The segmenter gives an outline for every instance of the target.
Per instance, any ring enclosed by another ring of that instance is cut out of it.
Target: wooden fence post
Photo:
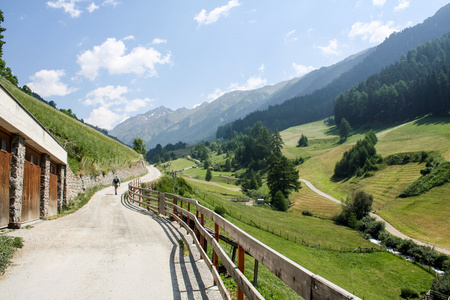
[[[259,261],[255,259],[254,269],[254,273],[253,284],[256,288],[257,287],[258,273],[259,265]]]
[[[165,195],[166,194],[159,192],[158,197],[158,210],[159,214],[165,215]]]
[[[240,271],[244,274],[245,268],[245,250],[239,243],[238,248],[238,267]],[[237,299],[239,300],[243,300],[244,298],[244,294],[240,287],[238,285],[238,292]]]

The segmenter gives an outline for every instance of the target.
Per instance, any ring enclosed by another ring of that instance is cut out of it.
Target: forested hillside
[[[233,131],[242,132],[247,128],[251,127],[255,122],[260,121],[268,128],[272,130],[276,128],[279,130],[325,118],[333,114],[334,105],[334,101],[338,95],[365,80],[370,76],[379,72],[384,68],[397,61],[410,50],[415,48],[420,45],[434,39],[439,38],[450,31],[450,5],[446,5],[437,12],[434,16],[427,19],[421,24],[406,29],[401,32],[394,33],[375,49],[364,61],[342,75],[324,88],[320,89],[309,95],[293,98],[279,105],[271,106],[266,110],[253,112],[244,118],[225,125],[218,128],[216,136],[218,138],[223,137],[228,138]]]
[[[400,62],[385,69],[378,74],[372,76],[354,88],[339,95],[335,105],[335,119],[340,120],[345,117],[353,126],[374,122],[390,122],[401,121],[411,118],[431,113],[437,116],[446,116],[450,110],[450,34],[446,34],[440,39],[422,45],[408,52],[407,56],[402,56]]]

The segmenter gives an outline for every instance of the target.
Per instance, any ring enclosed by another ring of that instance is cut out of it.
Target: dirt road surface
[[[114,195],[113,186],[96,193],[89,203],[75,213],[55,220],[39,222],[30,229],[14,230],[10,235],[24,237],[24,246],[15,257],[12,264],[0,279],[0,296],[1,300],[16,299],[222,299],[206,266],[195,251],[191,251],[189,256],[184,256],[178,242],[185,233],[179,226],[143,209],[130,206],[121,195],[127,191],[127,183],[122,183],[118,196]],[[149,173],[142,181],[149,181],[160,176],[159,171],[149,166]]]
[[[437,251],[445,254],[450,256],[450,249],[445,248],[437,246],[432,244],[426,243],[410,237],[404,234],[398,230],[380,216],[374,213],[370,213],[370,216],[374,217],[377,221],[381,221],[385,222],[385,229],[390,233],[395,236],[399,237],[403,239],[408,239],[413,240],[416,244],[426,246],[433,248]],[[324,197],[328,199],[337,203],[342,204],[341,200],[336,199],[329,195],[317,189],[313,184],[308,181],[304,179],[298,179],[307,185],[311,190]]]

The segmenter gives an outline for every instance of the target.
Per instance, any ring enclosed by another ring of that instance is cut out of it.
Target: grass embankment
[[[267,208],[255,206],[248,206],[243,203],[230,202],[226,199],[236,195],[226,189],[220,189],[215,185],[208,183],[199,184],[186,178],[189,183],[194,187],[197,199],[205,206],[213,209],[218,206],[224,207],[228,213],[225,217],[245,231],[295,262],[362,298],[369,299],[400,299],[400,288],[409,287],[417,291],[423,292],[429,289],[433,276],[424,270],[413,264],[386,252],[361,254],[335,250],[341,248],[371,247],[373,246],[355,232],[345,227],[335,225],[332,221],[305,217],[293,210],[287,213],[277,212]],[[264,297],[275,299],[294,299],[299,297],[269,271],[260,264],[258,280],[258,288]],[[245,274],[252,282],[253,274],[254,260],[247,256]],[[317,247],[307,247],[300,239],[302,238],[310,244]],[[224,249],[231,255],[231,248],[223,244]],[[318,243],[323,243],[319,250]],[[234,286],[230,281],[227,286]],[[207,226],[214,226],[207,222]]]
[[[388,166],[376,172],[373,177],[363,178],[352,178],[335,182],[331,178],[334,172],[335,163],[342,158],[343,153],[349,150],[354,143],[363,136],[364,131],[360,130],[343,144],[338,143],[337,132],[331,127],[326,126],[322,121],[291,128],[281,133],[286,145],[284,151],[292,157],[303,155],[309,158],[299,167],[300,177],[309,180],[318,188],[338,199],[345,199],[346,195],[357,189],[363,189],[367,192],[374,195],[374,210],[393,225],[406,234],[417,239],[436,244],[448,248],[450,244],[450,225],[447,220],[450,213],[450,207],[446,201],[448,197],[448,184],[434,188],[422,195],[413,197],[403,198],[397,198],[409,185],[421,177],[420,170],[425,168],[425,164],[411,163],[404,165]],[[448,160],[450,156],[450,118],[441,118],[428,117],[389,128],[373,128],[377,133],[379,140],[376,146],[378,153],[385,157],[392,154],[408,152],[427,151],[433,151],[440,154]],[[302,132],[310,141],[310,147],[300,148],[295,147]],[[308,197],[293,197],[297,205],[310,208]]]
[[[66,148],[68,152],[69,165],[73,172],[96,175],[114,168],[119,168],[127,166],[132,163],[143,159],[142,155],[137,153],[127,146],[108,137],[86,125],[70,117],[33,97],[26,94],[1,77],[0,83],[8,89],[36,119],[53,134],[60,144]]]

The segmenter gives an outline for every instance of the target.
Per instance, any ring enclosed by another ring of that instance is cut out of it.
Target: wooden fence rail
[[[244,299],[244,294],[249,299],[264,299],[253,284],[245,276],[244,264],[246,253],[255,258],[255,276],[253,282],[257,284],[257,270],[259,262],[278,277],[302,297],[307,300],[327,299],[332,300],[355,299],[359,298],[327,280],[313,273],[259,241],[211,210],[200,205],[197,200],[185,198],[140,187],[138,182],[134,181],[129,184],[128,199],[157,213],[170,216],[188,231],[213,275],[215,282],[224,298],[229,299],[230,297],[218,273],[218,258],[222,263],[228,273],[238,285],[238,300]],[[238,265],[234,261],[235,251],[231,260],[219,243],[220,230],[228,234],[238,251]],[[205,218],[210,219],[214,224],[214,230],[205,227]],[[212,247],[213,253],[211,260],[206,252],[208,243]],[[195,215],[193,210],[195,207]]]

